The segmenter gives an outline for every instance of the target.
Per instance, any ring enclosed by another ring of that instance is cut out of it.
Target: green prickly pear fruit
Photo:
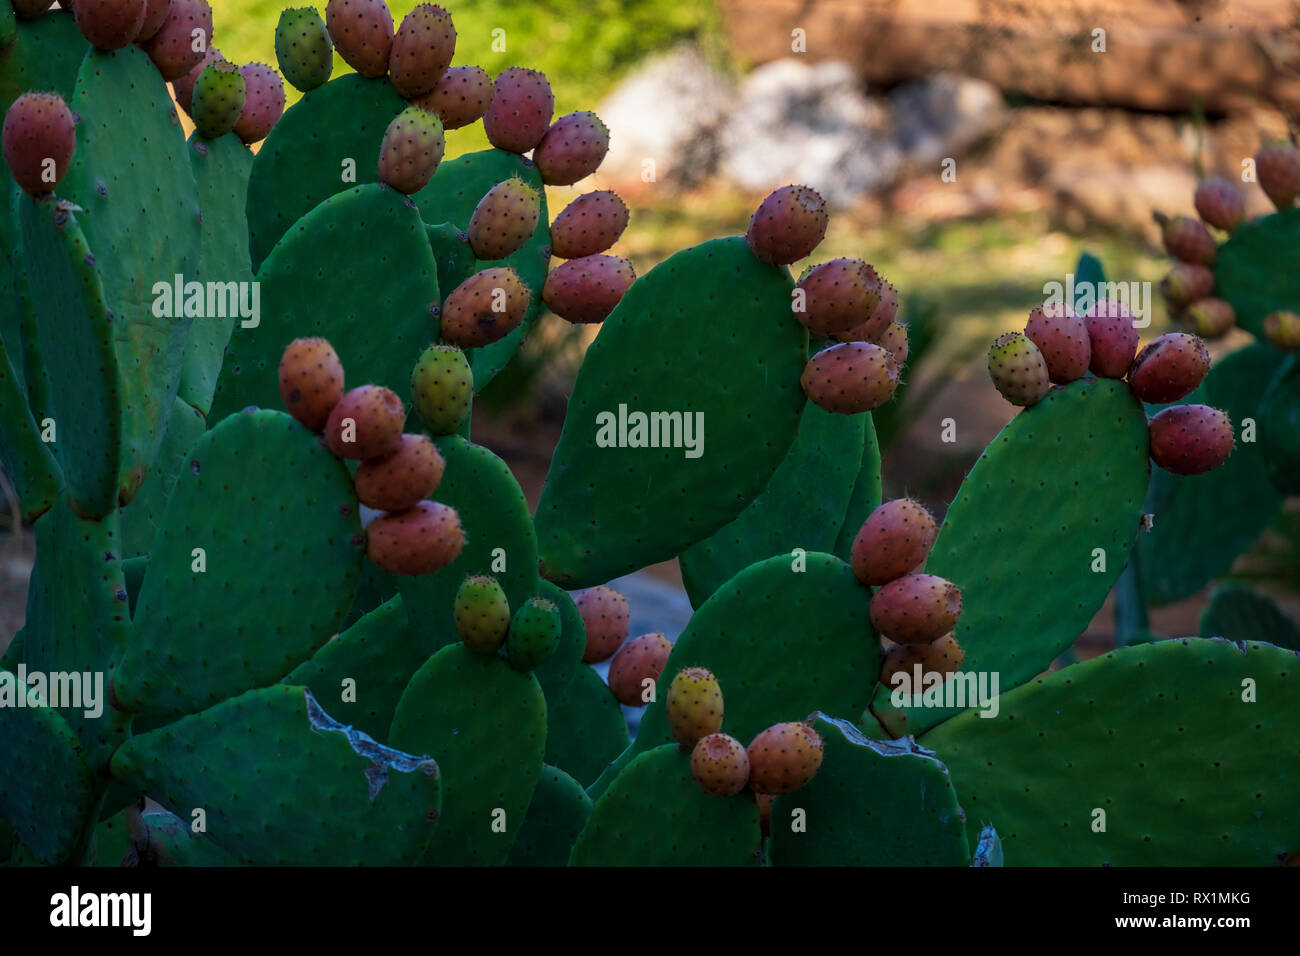
[[[1300,350],[1300,314],[1287,310],[1280,310],[1269,314],[1265,319],[1263,327],[1266,339],[1276,348],[1286,351]]]
[[[893,354],[878,345],[857,341],[837,344],[818,353],[806,364],[800,380],[805,393],[813,403],[830,412],[842,414],[854,414],[875,409],[891,399],[899,383],[899,366]]]
[[[325,13],[328,32],[340,56],[362,76],[372,78],[384,76],[387,72],[394,35],[394,27],[391,14],[384,0],[328,0]]]
[[[1122,379],[1131,365],[1137,350],[1139,336],[1133,317],[1123,303],[1103,300],[1095,303],[1084,315],[1083,319],[1088,332],[1091,351],[1090,368],[1097,376],[1116,379]]]
[[[476,258],[487,261],[502,260],[523,248],[535,231],[540,215],[541,195],[517,176],[493,186],[478,203],[471,217],[466,231],[469,244]]]
[[[724,708],[723,696],[717,679],[707,668],[689,667],[679,671],[670,684],[665,700],[666,714],[671,733],[683,747],[691,748],[702,738],[721,730]]]
[[[255,63],[242,66],[239,70],[245,81],[246,93],[244,107],[233,130],[247,146],[265,139],[283,114],[285,103],[285,94],[282,80],[271,67]]]
[[[243,73],[231,64],[219,61],[209,64],[201,73],[194,87],[190,112],[199,136],[209,140],[218,138],[234,130],[244,108],[246,96],[246,85]]]
[[[75,118],[62,98],[57,93],[24,93],[13,101],[6,113],[0,138],[4,159],[14,180],[29,195],[42,195],[52,192],[70,168],[76,145]]]
[[[829,218],[824,199],[815,190],[803,185],[789,185],[778,189],[765,198],[751,218],[746,236],[747,243],[760,261],[778,265],[789,265],[811,254],[825,236]]]
[[[469,364],[460,348],[448,345],[432,345],[423,353],[413,369],[411,384],[417,414],[424,425],[433,435],[448,435],[458,431],[468,413],[473,395],[473,376]]]
[[[426,186],[434,174],[445,152],[445,136],[441,121],[436,115],[415,107],[409,107],[391,121],[383,138],[378,165],[379,178],[392,188],[406,195],[416,193]]]
[[[1231,421],[1223,411],[1203,405],[1170,405],[1149,420],[1150,447],[1152,460],[1167,471],[1180,476],[1198,475],[1211,470],[1224,462],[1234,449],[1234,437]]]
[[[322,431],[332,411],[342,397],[344,388],[344,370],[336,351],[326,339],[317,337],[295,339],[285,348],[278,371],[279,390],[286,409],[293,417],[314,433]]]
[[[750,768],[749,785],[755,792],[776,795],[792,792],[804,786],[813,779],[822,762],[824,751],[823,740],[809,724],[800,722],[778,723],[760,732],[749,745],[747,752]]]
[[[1228,232],[1234,231],[1245,219],[1245,204],[1243,196],[1235,184],[1224,178],[1215,176],[1203,180],[1198,186],[1194,195],[1194,204],[1198,213],[1206,223]]]
[[[427,3],[420,3],[404,18],[392,42],[389,60],[389,74],[393,87],[403,98],[410,99],[426,95],[434,90],[446,72],[454,56],[457,34],[450,14],[442,7]]]
[[[549,128],[554,109],[554,97],[546,76],[541,72],[520,67],[509,67],[494,80],[492,98],[483,116],[484,129],[491,144],[498,149],[519,154],[525,153],[537,146]]]
[[[446,504],[425,500],[406,510],[382,515],[371,521],[366,530],[367,556],[378,568],[390,574],[412,576],[433,573],[453,562],[459,555],[464,545],[464,536],[457,511]]]
[[[137,44],[142,44],[151,39],[157,34],[166,20],[171,4],[171,0],[146,0],[146,10],[140,27],[134,39]]]
[[[568,260],[550,271],[544,283],[542,292],[543,300],[553,313],[572,323],[592,324],[601,322],[610,315],[636,279],[634,267],[628,259],[605,255],[592,255],[580,259]]]
[[[358,467],[354,477],[354,486],[359,501],[368,507],[388,511],[401,511],[434,494],[445,471],[445,460],[430,438],[420,434],[403,434],[395,450],[385,455],[363,461]]]
[[[1158,212],[1154,217],[1161,229],[1163,242],[1166,250],[1170,255],[1179,260],[1208,266],[1213,265],[1217,252],[1217,244],[1205,224],[1195,218],[1188,216],[1168,217]]]
[[[884,502],[870,514],[859,530],[852,544],[850,563],[855,574],[862,583],[871,586],[879,586],[911,573],[924,564],[937,534],[937,526],[932,514],[921,504],[910,497]]]
[[[880,300],[882,282],[872,267],[861,259],[839,258],[819,265],[801,277],[796,287],[801,292],[794,297],[796,319],[813,333],[822,336],[831,336],[857,329],[865,336],[859,341],[871,341],[885,331],[890,320],[882,314],[878,317],[873,313]]]
[[[715,732],[702,737],[693,746],[691,757],[691,770],[693,778],[705,792],[718,797],[731,797],[743,790],[749,782],[751,767],[746,747],[734,738],[725,734]]]
[[[582,194],[562,210],[550,224],[551,254],[560,259],[578,259],[605,252],[618,241],[629,223],[629,209],[616,192],[603,190]]]
[[[894,688],[893,678],[896,673],[905,673],[910,681],[915,675],[915,666],[921,666],[922,681],[930,674],[938,674],[943,679],[957,671],[964,659],[964,653],[951,633],[929,643],[917,644],[897,644],[889,648],[883,656],[879,682],[886,687]],[[912,681],[914,689],[925,685]]]
[[[1200,337],[1211,340],[1221,338],[1236,325],[1235,311],[1231,303],[1223,299],[1208,297],[1197,300],[1188,307],[1181,321],[1190,327]]]
[[[211,47],[201,60],[186,74],[172,81],[173,92],[177,103],[185,112],[192,117],[193,102],[193,92],[199,78],[208,65],[215,63],[224,63],[228,62],[218,49]]]
[[[346,392],[331,411],[324,430],[325,443],[335,455],[344,459],[366,460],[389,454],[398,448],[406,415],[405,409],[399,397],[389,389],[374,385],[365,385]]]
[[[1048,368],[1042,353],[1034,342],[1023,333],[1009,332],[998,337],[991,346],[988,355],[988,370],[997,389],[1009,402],[1021,406],[1031,406],[1040,402],[1050,389],[1050,382]]]
[[[505,641],[511,620],[508,598],[499,582],[494,577],[483,575],[470,575],[465,578],[458,590],[454,602],[454,619],[458,636],[471,651],[483,654],[495,654]]]
[[[938,576],[927,574],[910,574],[887,583],[876,592],[870,603],[869,614],[873,627],[890,640],[902,644],[928,643],[952,631],[962,611],[962,592],[956,585]]]
[[[525,672],[533,670],[553,654],[560,642],[562,625],[558,610],[552,602],[534,596],[524,603],[514,614],[510,621],[506,647],[506,658],[511,667],[518,671]]]
[[[322,85],[330,79],[333,69],[333,44],[320,13],[313,7],[285,9],[280,15],[275,32],[275,51],[279,68],[285,79],[297,89],[305,93]]]
[[[1163,334],[1150,343],[1136,356],[1128,374],[1128,381],[1135,395],[1143,402],[1154,404],[1173,402],[1187,395],[1200,384],[1210,367],[1210,356],[1204,342],[1197,336],[1180,332]]]
[[[901,369],[906,363],[909,352],[908,330],[906,324],[896,321],[892,321],[881,334],[876,337],[873,343],[878,345],[890,352]]]
[[[548,185],[571,185],[596,172],[608,151],[609,145],[609,130],[594,112],[580,111],[564,115],[549,127],[533,152],[533,159],[543,182]]]
[[[211,43],[213,32],[212,10],[206,0],[172,0],[161,26],[154,36],[141,45],[166,81],[170,82],[184,76],[203,60]]]
[[[609,665],[608,682],[611,691],[620,703],[632,707],[643,707],[654,698],[652,690],[662,672],[672,648],[672,642],[663,634],[651,633],[634,638],[623,645],[614,656]]]
[[[415,105],[439,116],[447,130],[459,129],[482,118],[490,105],[493,93],[493,83],[487,71],[478,66],[465,65],[448,68],[432,92],[412,100]]]
[[[1300,193],[1300,150],[1287,141],[1262,145],[1255,156],[1257,178],[1260,186],[1280,211],[1290,208]]]
[[[77,28],[91,45],[102,49],[113,50],[121,49],[134,42],[143,25],[146,12],[146,0],[76,0],[72,10]]]
[[[579,594],[575,602],[583,621],[586,635],[586,643],[582,661],[589,664],[601,662],[611,657],[629,634],[629,605],[624,595],[607,586],[602,585],[587,589]]]
[[[1025,328],[1025,336],[1037,346],[1044,359],[1050,382],[1058,384],[1067,384],[1082,377],[1087,373],[1091,359],[1091,343],[1085,322],[1071,310],[1063,307],[1047,312],[1041,307],[1035,307],[1031,312]]]
[[[1177,262],[1160,282],[1160,290],[1168,302],[1175,307],[1181,307],[1211,295],[1214,288],[1214,274],[1208,267],[1193,263]]]
[[[531,301],[531,292],[511,267],[494,267],[480,272],[461,283],[444,301],[441,308],[441,337],[449,343],[465,348],[488,345],[503,338],[520,325]]]

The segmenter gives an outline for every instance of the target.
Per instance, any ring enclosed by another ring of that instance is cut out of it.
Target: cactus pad
[[[567,865],[574,843],[590,817],[592,802],[578,782],[558,768],[543,764],[523,828],[516,840],[508,860],[508,866],[561,867]]]
[[[1284,309],[1293,309],[1300,298],[1300,278],[1294,268],[1295,249],[1300,246],[1300,209],[1292,208],[1240,225],[1219,249],[1214,265],[1216,295],[1232,303],[1238,325],[1262,340],[1264,320],[1269,313]]]
[[[1277,489],[1285,494],[1300,494],[1300,362],[1293,354],[1281,367],[1261,400],[1258,423],[1260,448],[1265,468]]]
[[[864,426],[864,441],[859,469],[839,534],[833,552],[843,560],[849,561],[853,542],[859,530],[870,514],[882,501],[881,457],[874,420],[871,416],[867,416]]]
[[[1200,618],[1200,635],[1206,638],[1220,637],[1234,641],[1266,642],[1289,650],[1300,651],[1300,629],[1267,597],[1242,586],[1230,584],[1217,588]]]

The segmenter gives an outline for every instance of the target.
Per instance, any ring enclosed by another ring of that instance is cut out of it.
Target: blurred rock
[[[957,157],[1000,127],[1006,115],[1001,92],[990,83],[951,73],[941,73],[922,81],[903,85],[890,94],[889,100],[893,110],[895,143],[907,162],[920,166],[937,165],[943,159]]]

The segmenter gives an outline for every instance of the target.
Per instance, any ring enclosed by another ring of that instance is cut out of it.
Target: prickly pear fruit
[[[814,267],[800,279],[796,287],[799,292],[793,297],[795,318],[816,335],[829,336],[859,328],[867,336],[861,341],[870,341],[885,331],[889,322],[872,326],[873,311],[879,302],[882,284],[874,269],[860,258],[839,258]]]
[[[493,186],[477,204],[467,227],[467,239],[477,259],[488,261],[504,259],[521,249],[533,235],[539,219],[541,206],[541,195],[520,178],[514,177]]]
[[[711,671],[698,667],[688,667],[678,672],[671,681],[665,700],[665,708],[670,730],[674,737],[683,747],[692,748],[702,737],[719,732],[723,721],[724,706],[722,693],[718,681]]]
[[[375,385],[364,385],[346,392],[335,405],[330,414],[324,430],[325,443],[336,456],[346,459],[365,460],[389,454],[397,448],[400,442],[406,414],[400,398],[389,389]]]
[[[556,216],[550,227],[552,255],[562,259],[577,259],[605,252],[618,241],[629,222],[629,209],[614,191],[604,190],[584,194],[571,202]]]
[[[1288,142],[1278,142],[1262,145],[1256,155],[1256,174],[1260,186],[1279,210],[1290,208],[1300,193],[1300,150]]]
[[[519,67],[509,67],[494,80],[492,99],[483,116],[484,130],[493,147],[521,155],[537,146],[549,127],[554,110],[554,98],[549,82],[543,73]]]
[[[206,0],[172,0],[162,25],[153,37],[141,45],[166,81],[173,81],[184,76],[203,59],[211,44],[213,27],[212,10]],[[201,34],[202,44],[198,39]]]
[[[1234,440],[1232,424],[1225,412],[1203,405],[1174,405],[1163,410],[1149,420],[1151,457],[1157,465],[1176,475],[1197,475],[1208,471],[1223,463],[1233,450]]]
[[[800,722],[776,724],[760,732],[750,744],[747,751],[750,765],[749,785],[755,792],[777,795],[794,791],[806,785],[815,775],[821,764],[824,754],[823,740],[810,725]]]
[[[333,346],[324,337],[297,338],[287,346],[282,356],[278,374],[280,395],[287,411],[313,433],[322,431],[328,421],[330,413],[342,397],[344,388],[344,369]]]
[[[366,531],[368,557],[380,569],[390,574],[410,576],[432,573],[455,561],[464,546],[464,537],[458,514],[452,507],[424,499],[408,510],[382,515],[371,521]]]
[[[121,49],[134,42],[144,22],[146,7],[146,0],[76,0],[73,10],[76,26],[88,42],[98,48],[109,50]]]
[[[446,345],[432,345],[421,355],[412,372],[412,392],[417,413],[422,423],[433,435],[448,435],[458,431],[468,413],[473,395],[473,382],[472,371],[464,354],[458,347]]]
[[[380,179],[395,190],[407,195],[418,192],[427,185],[442,160],[445,149],[445,134],[439,117],[416,107],[408,107],[390,122],[382,142],[378,166]]]
[[[53,0],[13,0],[13,8],[18,18],[24,20],[34,20],[43,15],[53,5]]]
[[[1136,357],[1128,373],[1128,381],[1135,395],[1143,402],[1155,404],[1173,402],[1187,395],[1198,386],[1209,370],[1210,356],[1205,344],[1199,337],[1181,332],[1163,334],[1146,346]]]
[[[1213,272],[1205,266],[1193,263],[1177,262],[1160,282],[1160,290],[1167,301],[1174,307],[1185,306],[1197,300],[1210,296],[1214,288],[1214,279]]]
[[[271,68],[263,64],[254,63],[241,66],[240,72],[245,81],[246,95],[243,109],[234,127],[234,132],[247,146],[265,139],[283,114],[286,100],[283,83],[279,75]]]
[[[190,112],[199,135],[206,139],[216,139],[235,129],[244,109],[246,97],[246,81],[241,71],[228,63],[219,60],[205,67],[194,87]]]
[[[934,518],[924,506],[909,497],[884,502],[870,514],[859,530],[852,544],[850,563],[855,574],[863,584],[875,586],[884,584],[913,572],[923,564],[936,537],[937,527]]]
[[[1181,319],[1184,324],[1189,325],[1196,334],[1205,339],[1216,339],[1221,337],[1236,325],[1235,311],[1229,301],[1211,297],[1198,300],[1187,307]]]
[[[731,797],[743,790],[748,783],[751,769],[747,751],[741,742],[726,734],[716,732],[700,738],[693,746],[690,763],[693,778],[705,792],[718,797]]]
[[[404,98],[411,99],[425,95],[433,91],[449,67],[455,52],[457,34],[450,14],[440,6],[421,2],[404,18],[392,42],[389,60],[389,74],[394,89]]]
[[[1055,308],[1047,312],[1040,306],[1031,311],[1024,333],[1039,349],[1046,365],[1050,382],[1058,384],[1067,384],[1080,378],[1088,372],[1091,356],[1091,343],[1084,321],[1071,310],[1063,308]]]
[[[552,602],[538,597],[534,597],[527,600],[514,614],[510,622],[506,646],[506,656],[511,667],[520,672],[531,671],[550,657],[558,646],[561,638],[562,625],[558,610]]]
[[[927,574],[911,574],[885,584],[872,598],[869,613],[873,625],[879,633],[900,644],[928,643],[951,631],[959,618],[962,608],[962,593],[956,585],[938,576]]]
[[[228,62],[217,48],[209,48],[202,58],[192,69],[182,76],[172,81],[173,91],[176,101],[186,113],[192,117],[193,103],[193,93],[198,80],[207,66],[213,63],[224,63]]]
[[[1300,349],[1300,314],[1293,311],[1281,310],[1269,314],[1265,319],[1263,326],[1265,337],[1274,347],[1286,351],[1292,351]]]
[[[824,237],[829,223],[829,217],[824,199],[814,190],[804,185],[789,185],[778,189],[765,198],[751,218],[746,236],[747,243],[760,261],[778,265],[789,265],[811,254]]]
[[[1097,376],[1118,379],[1123,378],[1131,365],[1137,349],[1139,335],[1132,316],[1122,303],[1103,300],[1096,303],[1082,316],[1088,331],[1091,350],[1090,368]]]
[[[1245,219],[1245,205],[1243,196],[1234,183],[1222,177],[1207,177],[1198,186],[1194,195],[1194,204],[1198,213],[1206,223],[1228,232],[1234,231]]]
[[[433,91],[412,101],[415,105],[440,116],[446,130],[461,128],[475,122],[484,115],[492,99],[493,85],[489,74],[480,66],[456,66],[447,70]]]
[[[285,79],[297,89],[305,93],[322,85],[329,80],[333,70],[333,45],[323,19],[315,7],[285,9],[280,15],[276,28],[274,44],[279,68]]]
[[[76,145],[75,118],[62,98],[56,93],[24,93],[13,102],[6,113],[0,138],[4,159],[14,180],[29,195],[41,195],[53,191],[70,167]]]
[[[609,130],[594,112],[578,111],[567,114],[554,122],[547,130],[533,152],[533,160],[544,183],[550,185],[571,185],[596,172],[609,149]]]
[[[156,35],[166,20],[172,0],[146,0],[146,10],[140,27],[134,39],[137,44],[142,44]]]
[[[607,318],[636,279],[634,267],[628,259],[601,254],[570,260],[551,270],[543,285],[542,297],[547,306],[557,315],[573,323],[598,323]]]
[[[1156,214],[1156,220],[1161,228],[1163,242],[1167,252],[1175,258],[1183,261],[1209,266],[1213,265],[1217,251],[1217,246],[1213,237],[1204,224],[1198,219],[1187,216],[1166,217],[1162,214]]]
[[[914,680],[916,665],[921,667],[922,681],[928,674],[938,674],[945,678],[957,671],[964,659],[964,653],[952,635],[948,634],[930,643],[916,644],[897,644],[887,650],[883,656],[879,682],[886,687],[894,687],[893,676],[898,673],[906,674],[916,691],[923,686]]]
[[[1034,405],[1041,401],[1050,389],[1050,380],[1047,364],[1038,346],[1022,332],[1008,332],[998,337],[991,346],[988,353],[988,369],[994,384],[1003,397],[1013,404],[1026,407]]]
[[[582,662],[589,664],[601,662],[612,656],[629,634],[629,609],[627,600],[622,594],[606,586],[602,585],[586,589],[574,601],[584,622],[586,641]]]
[[[505,643],[511,617],[508,600],[503,588],[494,577],[483,575],[470,575],[465,578],[458,590],[454,602],[454,620],[458,636],[471,651],[483,654],[494,654]]]
[[[872,342],[878,345],[890,352],[901,369],[906,363],[909,352],[908,330],[906,324],[893,320]]]
[[[404,510],[433,495],[441,481],[445,468],[445,460],[430,438],[421,434],[402,434],[395,451],[363,461],[358,467],[354,476],[354,486],[359,501],[370,508],[388,511]]]
[[[340,56],[362,76],[374,78],[384,76],[387,72],[394,35],[393,21],[385,0],[328,0],[325,15],[328,32]]]
[[[512,268],[496,267],[476,273],[456,287],[442,304],[441,335],[447,342],[465,348],[488,345],[503,338],[520,325],[531,301],[531,292]]]
[[[893,396],[899,381],[899,366],[893,354],[879,346],[864,342],[839,343],[818,353],[806,365],[800,379],[805,394],[814,404],[833,413],[854,414],[874,409],[884,404]]]
[[[842,342],[853,341],[868,341],[878,344],[883,344],[879,340],[885,333],[889,326],[895,323],[899,305],[897,290],[894,286],[882,279],[879,289],[879,301],[865,321],[845,332],[834,334],[830,337]],[[899,359],[901,367],[903,360]]]
[[[609,688],[620,703],[632,707],[642,707],[654,699],[653,686],[662,672],[672,648],[672,644],[666,636],[658,633],[651,633],[634,638],[623,645],[609,663],[608,680]]]

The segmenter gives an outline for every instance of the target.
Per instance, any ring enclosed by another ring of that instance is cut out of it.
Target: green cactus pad
[[[863,465],[864,427],[870,415],[864,414],[849,416],[830,413],[809,402],[805,406],[794,442],[761,494],[734,520],[708,538],[689,547],[679,557],[684,585],[693,606],[698,608],[719,587],[750,564],[777,554],[787,554],[796,547],[809,551],[834,551]]]
[[[191,448],[205,432],[206,422],[200,411],[178,396],[173,405],[154,464],[137,494],[128,506],[121,511],[123,555],[128,558],[146,556],[152,548],[154,537],[168,500],[182,470],[189,464]]]
[[[851,722],[818,713],[812,723],[824,742],[824,759],[814,778],[801,789],[775,798],[771,813],[771,865],[776,866],[968,866],[972,855],[966,841],[965,818],[946,768],[930,752],[912,743],[868,740]],[[791,825],[796,809],[804,811],[802,830]]]
[[[244,864],[301,866],[410,865],[420,856],[435,829],[442,801],[443,778],[433,758],[392,750],[333,720],[304,688],[278,685],[246,693],[154,731],[133,737],[113,757],[113,773],[120,779],[132,780],[182,820],[191,820],[194,809],[205,810],[207,837]]]
[[[561,867],[567,865],[576,839],[586,825],[592,811],[592,802],[578,782],[559,768],[543,764],[524,825],[509,855],[507,865],[514,867]]]
[[[386,77],[372,79],[349,73],[309,92],[285,112],[261,146],[255,158],[248,185],[247,208],[252,264],[257,271],[281,238],[301,218],[331,196],[360,184],[377,183],[380,147],[388,124],[408,105],[394,90]],[[364,244],[353,236],[347,244],[358,253]],[[347,160],[355,174],[355,179],[344,180]]]
[[[516,672],[501,658],[475,654],[459,643],[442,649],[425,663],[411,680],[398,705],[389,737],[392,746],[418,748],[435,756],[446,778],[441,823],[421,862],[426,865],[455,866],[493,866],[503,864],[523,826],[542,764],[546,731],[546,702],[533,675]],[[500,832],[494,829],[494,822],[505,828]]]
[[[24,392],[22,379],[10,357],[5,341],[0,337],[0,448],[3,452],[4,473],[14,485],[25,522],[32,522],[52,506],[63,485],[61,469],[48,444],[42,441],[37,423],[33,418]]]
[[[1295,253],[1300,244],[1300,209],[1292,208],[1240,225],[1219,249],[1214,265],[1215,295],[1229,301],[1234,309],[1237,324],[1259,338],[1264,338],[1263,323],[1269,313],[1279,310],[1294,310],[1300,298],[1300,279],[1294,267]]]
[[[426,660],[426,655],[411,635],[402,598],[396,595],[332,639],[286,677],[282,683],[305,686],[341,721],[357,728],[377,740],[386,740],[397,704],[412,676]],[[344,680],[356,682],[345,689]]]
[[[122,389],[122,457],[119,484],[122,503],[130,500],[151,466],[178,388],[191,322],[205,319],[156,316],[156,284],[172,285],[177,274],[193,281],[198,267],[201,235],[199,201],[182,131],[166,84],[147,55],[137,46],[114,51],[92,50],[82,62],[71,107],[79,116],[77,149],[61,193],[81,207],[80,221],[103,278],[104,292],[114,315],[113,330]],[[48,370],[56,363],[41,347]]]
[[[0,656],[0,669],[13,671],[16,667],[23,659],[23,654],[22,650],[24,642],[25,628],[20,628],[12,637],[6,650]]]
[[[398,586],[427,654],[457,641],[453,609],[456,592],[466,575],[487,574],[495,577],[505,591],[513,611],[537,592],[537,544],[524,495],[506,463],[487,449],[454,435],[439,437],[434,440],[446,463],[444,476],[433,499],[456,509],[465,533],[466,543],[457,559],[434,575],[400,577]],[[498,562],[504,555],[504,570]]]
[[[37,344],[49,385],[46,407],[35,412],[38,426],[46,418],[53,419],[57,440],[51,444],[61,463],[67,487],[79,512],[99,517],[109,512],[117,505],[124,424],[118,406],[130,396],[120,379],[112,332],[121,322],[111,314],[99,265],[76,216],[56,200],[38,200],[23,195],[20,207],[24,267],[35,321]]]
[[[786,270],[759,263],[741,237],[715,240],[676,254],[634,283],[604,325],[588,351],[569,402],[565,425],[535,517],[545,576],[568,589],[596,585],[648,564],[669,559],[737,517],[765,486],[794,439],[805,400],[799,381],[805,362],[807,334],[790,313],[791,282]],[[686,448],[597,447],[597,415],[619,416],[621,405],[630,413],[686,413],[704,416],[705,438],[700,458],[685,458]]]
[[[205,434],[193,447],[163,514],[138,603],[131,640],[113,682],[119,699],[128,710],[142,710],[161,715],[191,713],[248,689],[276,682],[335,634],[352,601],[364,550],[357,503],[348,471],[313,435],[283,412],[253,411],[230,417]],[[203,548],[207,570],[195,572],[196,548]]]
[[[450,292],[476,272],[477,262],[461,228],[451,222],[426,226],[426,232],[438,266],[438,274],[440,289]]]
[[[749,790],[727,798],[712,796],[701,789],[690,773],[690,754],[674,743],[643,752],[628,764],[596,801],[589,820],[574,846],[570,864],[576,866],[748,866],[758,864],[761,835],[758,805]]]
[[[883,495],[882,486],[881,459],[874,419],[868,416],[864,429],[864,440],[860,466],[846,512],[833,552],[843,560],[850,561],[853,540],[871,512],[881,504]]]
[[[105,820],[101,820],[95,830],[91,848],[85,863],[92,866],[103,867],[122,867],[132,849],[132,841],[127,811],[122,811]]]
[[[230,867],[239,865],[239,860],[218,846],[204,834],[194,832],[192,826],[173,814],[165,811],[150,811],[141,815],[148,832],[150,850],[157,855],[159,866],[207,866]]]
[[[212,422],[250,405],[279,408],[278,368],[284,349],[294,338],[319,335],[329,339],[343,363],[349,388],[368,383],[385,386],[404,398],[409,396],[411,369],[425,347],[436,338],[438,325],[430,310],[439,300],[435,263],[417,210],[406,197],[380,184],[368,184],[331,197],[302,218],[263,262],[256,277],[261,284],[261,323],[255,328],[235,327],[213,401]]]
[[[1267,597],[1240,585],[1226,585],[1216,589],[1210,602],[1202,613],[1199,628],[1201,636],[1207,638],[1220,637],[1234,641],[1264,642],[1295,651],[1300,651],[1300,629]]]
[[[984,825],[996,825],[1008,865],[1143,866],[1276,865],[1300,850],[1300,746],[1293,731],[1300,718],[1300,655],[1265,644],[1237,644],[1191,638],[1127,647],[1056,672],[1002,695],[996,718],[965,712],[929,732],[919,741],[948,766],[966,812],[967,834],[973,847]],[[1095,810],[1105,811],[1105,832],[1093,829],[1101,821]]]
[[[1258,416],[1259,442],[1265,468],[1277,489],[1284,494],[1300,494],[1300,362],[1293,354],[1283,364],[1261,400]]]

